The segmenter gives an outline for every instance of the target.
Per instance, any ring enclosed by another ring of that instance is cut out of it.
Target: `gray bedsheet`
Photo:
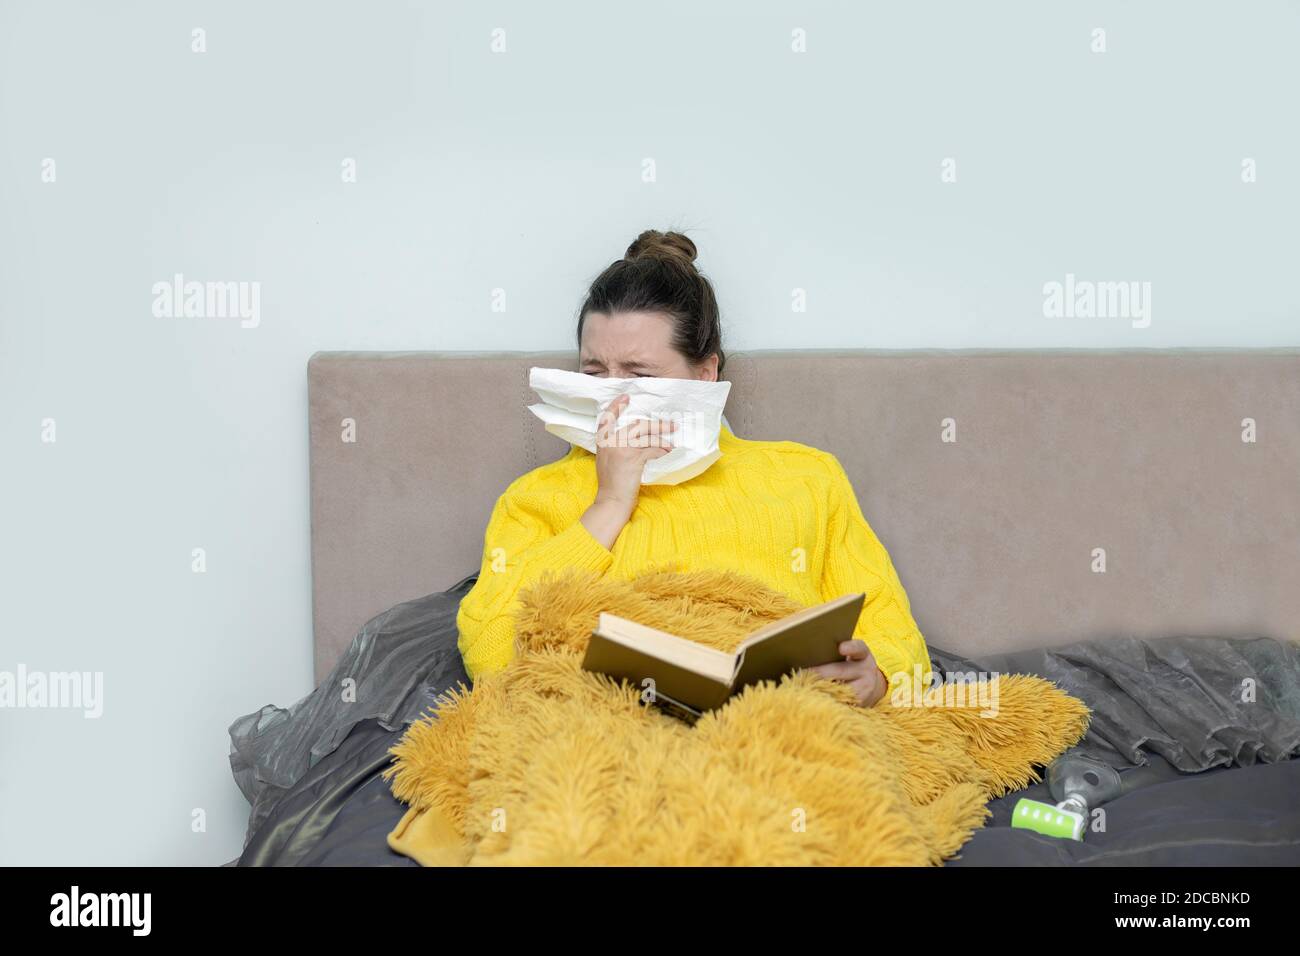
[[[1300,862],[1300,761],[1288,759],[1300,752],[1300,650],[1267,638],[1171,638],[1153,642],[1121,638],[970,660],[931,647],[932,658],[939,672],[1034,673],[1047,678],[1086,702],[1094,712],[1092,727],[1076,749],[1135,776],[1131,790],[1107,805],[1108,830],[1069,844],[1009,827],[1010,809],[1021,795],[1047,800],[1044,784],[990,802],[991,823],[975,835],[952,865],[1035,865],[1068,863],[1181,864]],[[287,709],[268,706],[233,723],[231,763],[237,781],[253,807],[241,865],[414,865],[388,849],[384,839],[405,810],[379,776],[405,727],[450,687],[467,682],[456,646],[455,609],[476,578],[472,574],[447,591],[402,604],[368,622],[331,674],[312,694]],[[349,701],[341,691],[346,678],[355,681],[355,700]]]
[[[1274,763],[1300,752],[1300,647],[1266,638],[1168,637],[1154,642],[1117,636],[1055,648],[984,656],[974,661],[931,647],[933,665],[943,672],[1036,673],[1087,703],[1094,713],[1087,735],[1074,750],[1102,760],[1117,769],[1145,765],[1154,753],[1184,773],[1222,766],[1250,766],[1258,762]]]
[[[397,605],[369,621],[356,636],[341,660],[314,692],[286,709],[271,704],[237,719],[229,728],[231,742],[230,761],[235,780],[252,807],[246,843],[284,797],[318,761],[334,752],[358,723],[373,719],[381,729],[400,730],[433,705],[438,694],[461,683],[469,684],[457,647],[456,617],[459,604],[478,576],[474,573],[447,590]]]

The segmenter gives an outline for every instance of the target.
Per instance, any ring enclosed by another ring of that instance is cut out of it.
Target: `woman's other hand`
[[[671,449],[671,439],[667,433],[676,428],[676,423],[668,420],[637,420],[620,429],[613,428],[620,414],[630,400],[629,396],[622,395],[615,399],[598,419],[596,463],[598,489],[595,500],[580,519],[588,531],[609,550],[631,516],[639,496],[645,463],[667,454]]]
[[[809,668],[814,672],[825,678],[849,684],[855,695],[859,706],[868,707],[872,706],[883,697],[889,685],[866,643],[858,638],[840,643],[838,650],[847,660]]]

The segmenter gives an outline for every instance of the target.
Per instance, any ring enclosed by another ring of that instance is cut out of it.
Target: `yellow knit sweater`
[[[513,657],[514,625],[519,593],[547,569],[574,567],[630,578],[656,564],[673,561],[683,570],[730,569],[750,575],[808,606],[861,590],[867,598],[854,634],[868,644],[892,689],[919,665],[924,675],[931,667],[926,645],[911,615],[908,600],[888,554],[864,518],[846,474],[834,455],[791,441],[756,441],[737,438],[723,425],[719,440],[722,457],[701,475],[676,486],[643,486],[634,513],[609,551],[578,520],[594,499],[598,488],[594,455],[575,446],[562,459],[535,469],[514,481],[499,499],[488,524],[479,579],[461,603],[458,616],[459,646],[470,678],[503,668]]]

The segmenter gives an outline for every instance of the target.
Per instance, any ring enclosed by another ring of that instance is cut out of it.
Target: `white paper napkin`
[[[645,463],[641,484],[677,485],[703,472],[721,457],[718,438],[731,383],[654,377],[603,378],[566,370],[531,367],[529,384],[543,402],[527,406],[545,425],[546,431],[595,454],[597,418],[616,397],[626,393],[631,397],[615,427],[621,428],[638,419],[667,419],[676,423],[677,428],[669,433],[673,447],[666,455]]]

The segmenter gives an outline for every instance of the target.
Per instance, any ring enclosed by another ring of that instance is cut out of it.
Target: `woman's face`
[[[649,312],[627,312],[610,315],[590,311],[584,321],[579,357],[581,372],[601,377],[631,378],[643,376],[717,381],[718,358],[715,353],[698,366],[693,365],[672,346],[673,324],[671,318],[661,313]]]

